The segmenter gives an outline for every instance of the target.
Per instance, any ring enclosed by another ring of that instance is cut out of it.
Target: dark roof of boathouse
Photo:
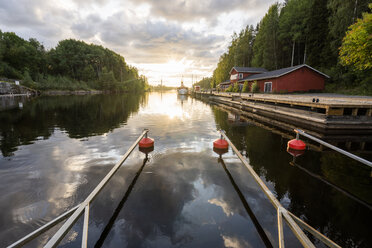
[[[276,78],[284,75],[301,68],[304,67],[306,67],[318,73],[327,78],[329,78],[329,76],[313,68],[306,64],[302,64],[296,66],[284,68],[276,70],[263,73],[259,74],[251,75],[244,78],[238,81],[240,82],[248,80],[248,81],[255,80],[272,78]]]
[[[264,68],[254,67],[236,67],[234,66],[230,71],[230,75],[231,73],[234,69],[238,72],[255,73],[261,73],[266,72],[268,71]]]
[[[230,81],[228,80],[223,82],[222,82],[218,85],[225,85],[230,84]]]

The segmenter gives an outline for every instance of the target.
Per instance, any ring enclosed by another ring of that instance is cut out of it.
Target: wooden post
[[[360,148],[362,151],[365,150],[365,146],[366,142],[361,142],[360,144]]]
[[[343,115],[344,111],[344,108],[337,108],[327,107],[326,114],[326,115],[330,116],[328,115],[334,115],[339,116]]]

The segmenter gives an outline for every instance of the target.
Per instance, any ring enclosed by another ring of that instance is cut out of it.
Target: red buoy
[[[221,138],[216,140],[213,143],[213,147],[219,149],[228,149],[228,142],[225,140]]]
[[[289,141],[288,141],[287,145],[287,149],[290,148],[294,150],[305,150],[306,146],[306,144],[301,140],[297,139],[293,139]]]
[[[150,138],[146,137],[144,137],[144,139],[143,137],[139,143],[139,147],[142,148],[149,148],[154,146],[154,140]]]

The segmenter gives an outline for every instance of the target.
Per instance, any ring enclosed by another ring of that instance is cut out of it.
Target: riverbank
[[[76,90],[72,91],[66,90],[49,90],[41,92],[41,95],[55,96],[60,95],[87,95],[96,94],[100,94],[104,93],[104,91],[96,90]]]

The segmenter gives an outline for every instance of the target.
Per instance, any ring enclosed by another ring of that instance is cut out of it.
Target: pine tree
[[[313,67],[320,68],[328,67],[332,64],[331,59],[330,48],[329,44],[330,42],[327,34],[329,33],[328,20],[330,13],[327,7],[327,0],[315,0],[312,6],[308,23],[307,46],[307,61],[306,63]]]
[[[270,7],[267,13],[261,21],[259,25],[259,29],[254,44],[253,49],[254,55],[252,64],[257,67],[262,67],[271,70],[278,68],[278,42],[279,20],[279,9],[278,2]]]
[[[306,59],[308,26],[308,21],[310,17],[310,10],[314,0],[289,0],[286,4],[282,9],[280,15],[280,19],[279,24],[280,28],[279,31],[280,33],[279,38],[283,47],[283,52],[287,53],[285,57],[287,61],[284,61],[283,67],[291,65],[302,64]]]

